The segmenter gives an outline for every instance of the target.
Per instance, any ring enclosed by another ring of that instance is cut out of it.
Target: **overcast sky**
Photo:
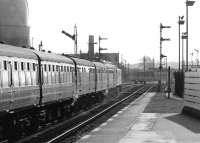
[[[94,35],[97,42],[99,36],[105,37],[109,39],[101,42],[102,48],[108,48],[107,52],[118,52],[130,63],[137,63],[141,57],[145,55],[154,58],[158,61],[159,59],[159,26],[161,22],[165,25],[169,25],[173,27],[163,31],[163,38],[171,38],[171,42],[163,42],[163,53],[168,56],[168,61],[178,61],[178,16],[185,15],[185,0],[28,0],[29,4],[29,24],[31,28],[31,37],[33,37],[33,46],[37,48],[39,43],[42,39],[45,50],[50,50],[57,53],[73,53],[74,49],[73,41],[61,33],[62,28],[73,35],[73,30],[74,24],[77,24],[78,30],[78,51],[87,52],[88,50],[88,35]],[[195,48],[200,50],[200,19],[199,21],[200,13],[200,2],[197,1],[193,7],[189,7],[189,47],[191,50]],[[98,51],[98,45],[95,45],[95,51]],[[182,31],[185,31],[185,27],[182,25]]]

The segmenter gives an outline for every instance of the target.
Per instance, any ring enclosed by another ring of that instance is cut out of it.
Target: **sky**
[[[95,42],[98,42],[98,36],[109,38],[107,40],[103,40],[101,43],[102,48],[107,48],[107,52],[119,52],[121,57],[131,64],[139,62],[143,56],[149,56],[159,62],[159,42],[160,32],[159,27],[161,22],[164,25],[171,26],[171,29],[163,29],[163,38],[171,38],[171,41],[163,42],[163,54],[168,55],[168,61],[178,61],[178,16],[185,15],[186,8],[185,7],[185,0],[28,0],[29,8],[29,16],[30,36],[34,47],[37,48],[41,40],[43,41],[43,48],[46,50],[50,50],[56,53],[73,53],[74,49],[74,45],[73,41],[61,33],[62,29],[72,34],[74,25],[76,24],[78,29],[78,51],[87,52],[88,50],[88,36],[93,34],[95,38]],[[200,16],[200,2],[197,0],[193,7],[189,7],[189,53],[193,52],[193,48],[200,49],[200,26],[199,28],[200,22],[199,18]],[[185,32],[185,26],[181,26],[181,31]],[[98,52],[98,45],[95,45],[95,51]]]

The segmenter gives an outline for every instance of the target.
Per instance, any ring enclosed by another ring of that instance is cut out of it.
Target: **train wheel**
[[[62,119],[62,110],[61,106],[59,106],[55,109],[57,109],[57,113],[56,111],[57,114],[57,118],[59,119]]]
[[[0,142],[2,140],[4,136],[3,133],[4,129],[2,125],[2,122],[0,122]]]
[[[5,136],[9,141],[10,142],[14,142],[16,140],[20,138],[21,132],[17,129],[19,129],[18,127],[17,120],[16,120],[14,115],[9,115],[9,116],[5,118],[5,127],[4,125],[5,132]]]
[[[36,112],[34,112],[31,117],[30,120],[30,125],[29,129],[30,133],[33,133],[37,131],[39,126],[38,113]]]
[[[53,114],[51,113],[53,113],[50,107],[47,111],[46,121],[48,122],[52,122],[53,120]]]

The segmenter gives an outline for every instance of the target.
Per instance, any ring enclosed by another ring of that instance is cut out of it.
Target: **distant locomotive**
[[[120,86],[121,82],[121,70],[112,64],[100,62],[93,62],[86,60],[64,56],[52,53],[38,51],[4,44],[0,44],[0,118],[0,136],[2,137],[13,138],[25,128],[30,131],[36,130],[43,120],[49,120],[49,121],[65,116],[72,110],[78,106],[85,106],[94,99],[100,97],[107,90]]]

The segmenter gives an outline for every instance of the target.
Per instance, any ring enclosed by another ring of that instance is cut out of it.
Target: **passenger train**
[[[110,89],[119,87],[121,83],[121,70],[114,65],[107,62],[94,62],[90,61],[47,52],[38,51],[33,49],[25,48],[4,44],[0,44],[0,138],[14,138],[25,129],[30,131],[37,130],[39,125],[43,122],[52,120],[66,116],[75,109],[78,109],[83,106],[87,107],[88,103],[97,98],[101,98],[104,93]]]
[[[0,0],[0,142],[3,138],[14,140],[25,133],[32,133],[45,124],[60,119],[74,113],[74,112],[83,108],[87,109],[90,104],[93,104],[97,101],[103,99],[105,93],[109,90],[118,88],[121,83],[121,70],[115,66],[107,62],[94,62],[86,60],[70,57],[49,52],[38,51],[30,48],[30,28],[28,24],[28,0]]]

